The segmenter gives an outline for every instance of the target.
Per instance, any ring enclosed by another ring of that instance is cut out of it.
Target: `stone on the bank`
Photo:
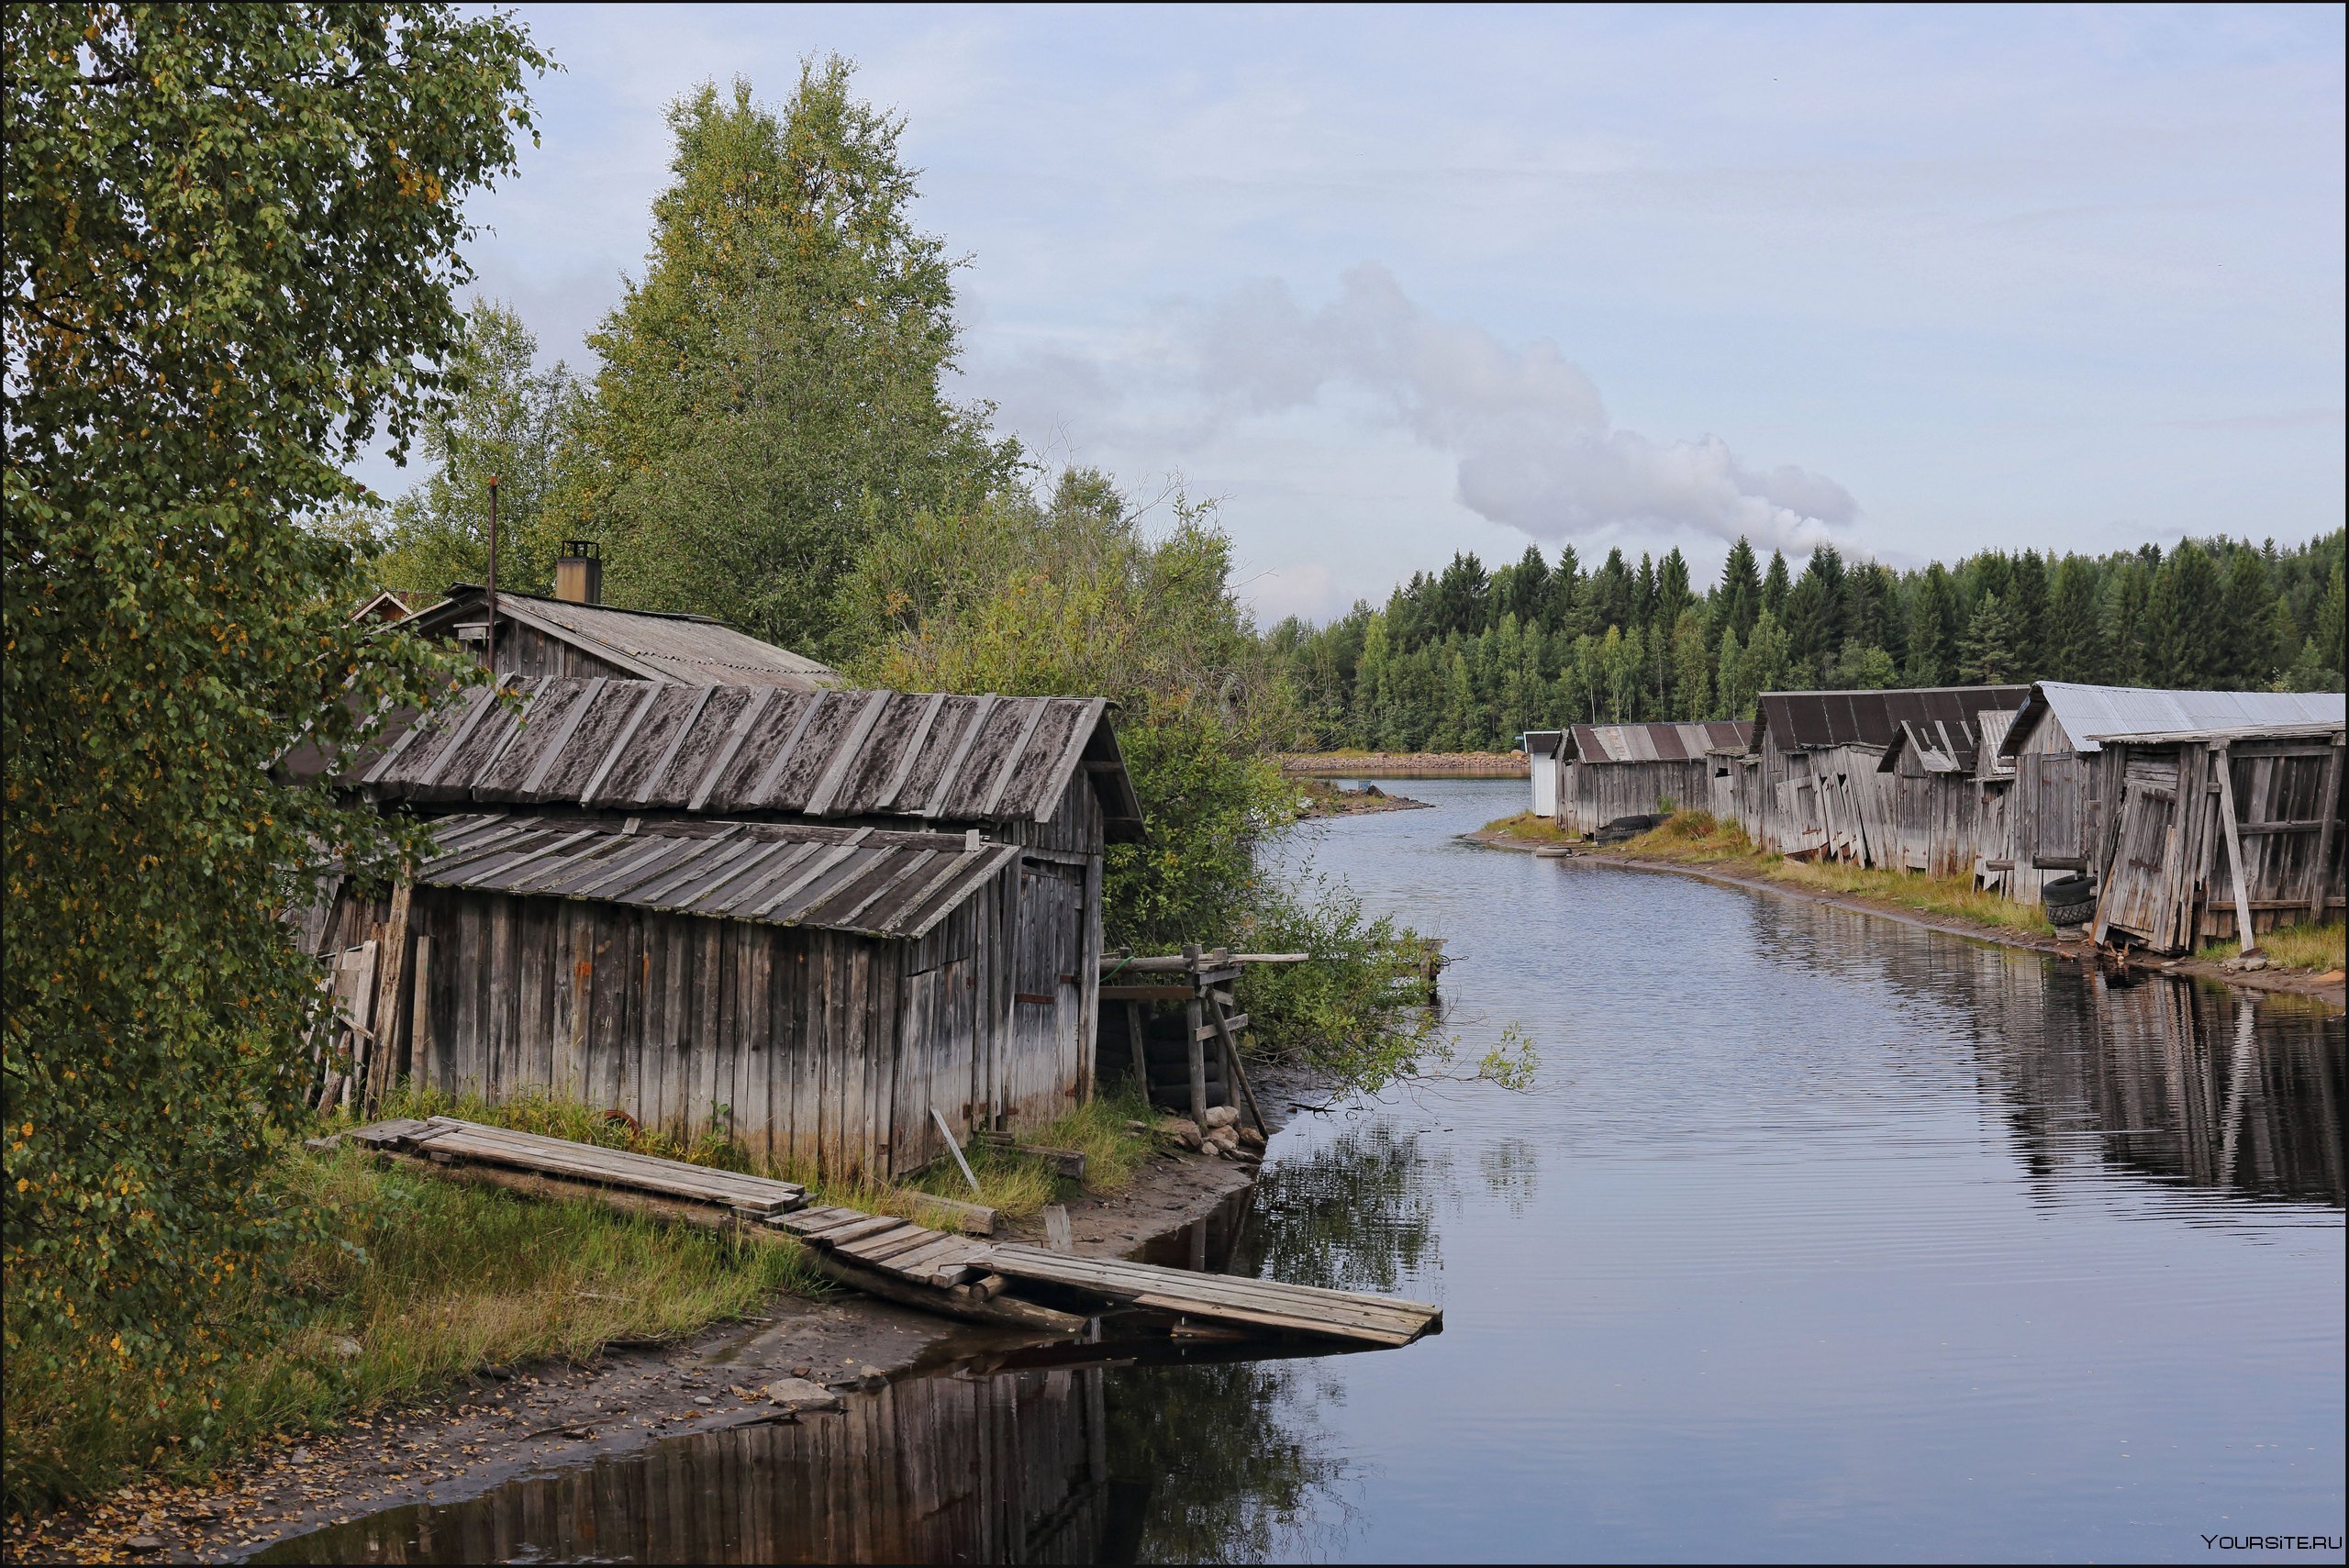
[[[1192,1150],[1201,1149],[1203,1136],[1200,1126],[1187,1118],[1171,1118],[1160,1122],[1158,1130],[1163,1135]]]
[[[328,1341],[329,1351],[339,1359],[346,1361],[356,1359],[362,1353],[363,1348],[358,1340],[346,1336],[336,1336]]]
[[[1203,1124],[1206,1129],[1212,1130],[1235,1124],[1238,1119],[1238,1110],[1230,1106],[1209,1107],[1204,1114]]]
[[[1252,1128],[1242,1126],[1236,1129],[1238,1140],[1248,1149],[1262,1151],[1266,1145],[1266,1140],[1263,1133]]]
[[[134,1553],[148,1554],[163,1551],[166,1543],[161,1537],[150,1534],[128,1537],[123,1543],[126,1550]]]
[[[766,1385],[765,1393],[770,1404],[796,1412],[817,1410],[836,1410],[843,1407],[843,1402],[836,1393],[805,1377],[793,1376],[775,1380]]]

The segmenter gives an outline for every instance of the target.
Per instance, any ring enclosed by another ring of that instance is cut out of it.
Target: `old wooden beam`
[[[2220,792],[2220,810],[2225,845],[2234,882],[2234,897],[2237,910],[2239,951],[2246,955],[2256,951],[2256,935],[2253,922],[2248,877],[2239,837],[2230,756],[2227,746],[2223,742],[2213,749],[2212,759]]]
[[[1186,1004],[1186,1042],[1189,1073],[1190,1109],[1193,1121],[1204,1127],[1208,1104],[1203,1042],[1201,1038],[1202,1004],[1195,993]],[[1196,973],[1199,959],[1199,948],[1195,944],[1186,944],[1184,950],[1185,965]]]
[[[1139,1003],[1128,1000],[1125,1009],[1132,1071],[1136,1086],[1147,1102],[1150,1084],[1146,1056],[1144,1033]]]
[[[1271,1131],[1258,1106],[1241,1062],[1241,1053],[1233,1032],[1236,1027],[1244,1027],[1246,1016],[1241,1014],[1238,1020],[1228,1019],[1219,998],[1211,993],[1208,1006],[1223,1055],[1227,1079],[1240,1090],[1239,1097],[1245,1106],[1259,1132],[1268,1139]]]
[[[2336,821],[2342,808],[2343,769],[2344,748],[2343,739],[2337,738],[2330,744],[2321,795],[2323,816],[2317,846],[2308,879],[2308,920],[2321,921],[2327,900],[2326,879],[2330,872]]]

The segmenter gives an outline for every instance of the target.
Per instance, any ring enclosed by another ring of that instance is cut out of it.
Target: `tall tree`
[[[1978,601],[1960,646],[1960,673],[1964,684],[1980,685],[2002,684],[2014,681],[2018,676],[2017,624],[2013,615],[1995,594],[1985,594]]]
[[[1019,451],[986,434],[987,408],[956,406],[943,391],[959,347],[952,275],[959,263],[912,219],[917,176],[898,151],[903,122],[853,95],[851,64],[836,57],[807,64],[780,114],[762,106],[740,80],[727,95],[707,83],[671,106],[672,183],[654,201],[652,246],[645,268],[589,341],[603,362],[581,417],[576,467],[555,500],[561,528],[609,534],[606,586],[618,603],[711,614],[764,638],[821,653],[842,654],[833,596],[878,525],[969,503],[1009,478]]]
[[[1734,629],[1741,639],[1748,638],[1762,607],[1762,584],[1753,550],[1746,538],[1741,535],[1729,552],[1719,590],[1720,610],[1716,622],[1725,630]]]
[[[2040,677],[2045,662],[2046,632],[2049,590],[2044,562],[2035,550],[2026,549],[2012,563],[2004,598],[2016,624],[2017,678],[2027,680]]]
[[[1957,584],[1946,569],[1938,562],[1932,563],[1916,582],[1910,599],[1907,677],[1912,685],[1935,686],[1948,684],[1956,678],[1958,650],[1964,621]]]
[[[386,550],[375,571],[386,587],[440,591],[459,581],[483,581],[489,550],[489,484],[496,480],[499,506],[498,583],[521,592],[548,592],[562,540],[546,506],[580,388],[565,364],[538,370],[536,339],[509,307],[482,301],[468,311],[464,339],[452,360],[451,399],[426,416],[420,436],[429,473],[393,506]]]
[[[2237,690],[2266,690],[2273,684],[2288,644],[2279,642],[2275,614],[2277,604],[2269,584],[2266,563],[2260,551],[2244,547],[2229,552],[2211,668],[2221,685]]]
[[[2209,686],[2221,673],[2216,635],[2221,623],[2223,590],[2217,565],[2209,552],[2190,539],[2183,541],[2154,575],[2143,620],[2144,677],[2156,688],[2188,689]]]
[[[2099,683],[2107,676],[2102,620],[2098,599],[2096,571],[2089,562],[2076,555],[2065,555],[2056,567],[2047,617],[2043,677],[2065,681]]]
[[[46,1387],[61,1420],[104,1427],[164,1411],[208,1411],[250,1307],[283,1300],[270,1264],[294,1215],[262,1199],[262,1173],[295,1121],[317,973],[277,913],[309,900],[324,864],[378,873],[417,842],[326,790],[275,784],[269,766],[298,739],[353,744],[383,703],[429,703],[457,668],[406,639],[372,639],[348,619],[365,584],[342,540],[302,520],[364,497],[342,468],[382,434],[403,453],[459,339],[465,196],[514,163],[513,135],[532,124],[523,82],[544,59],[510,18],[415,4],[341,6],[8,6],[5,10],[5,1235],[7,1490],[13,1504],[54,1473],[56,1429],[17,1419],[18,1390]]]
[[[1771,562],[1762,584],[1761,606],[1774,615],[1782,615],[1786,600],[1792,584],[1783,551],[1774,550]]]

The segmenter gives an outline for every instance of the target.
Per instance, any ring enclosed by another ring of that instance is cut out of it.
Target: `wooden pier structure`
[[[993,1240],[849,1207],[811,1203],[798,1184],[441,1117],[375,1122],[343,1136],[384,1157],[542,1198],[599,1201],[632,1213],[720,1230],[747,1241],[799,1241],[818,1273],[868,1294],[945,1316],[1061,1335],[1079,1334],[1104,1314],[1148,1315],[1191,1332],[1204,1327],[1241,1335],[1297,1335],[1367,1348],[1402,1346],[1442,1328],[1440,1307],[1384,1296],[1171,1268]],[[977,1207],[920,1195],[942,1215],[964,1220]]]

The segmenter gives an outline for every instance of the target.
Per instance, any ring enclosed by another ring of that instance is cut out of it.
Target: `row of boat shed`
[[[427,823],[437,852],[387,889],[338,878],[296,918],[313,950],[351,980],[340,985],[345,1074],[317,1092],[363,1105],[400,1081],[499,1100],[533,1093],[592,1106],[686,1140],[715,1134],[771,1162],[888,1178],[947,1157],[946,1137],[1040,1125],[1092,1092],[1107,844],[1142,838],[1145,827],[1104,699],[845,690],[829,669],[711,622],[501,593],[496,598],[498,686],[470,687],[433,712],[395,714],[367,750],[336,754],[297,747],[278,769]],[[390,626],[485,651],[486,595],[464,587]]]
[[[1625,816],[1697,807],[1737,825],[1765,851],[1972,880],[2018,901],[2037,901],[2049,880],[2086,873],[2099,883],[2093,936],[2168,954],[2288,923],[2334,917],[2344,908],[2342,782],[2345,707],[2343,695],[2165,691],[2043,681],[2028,685],[1765,693],[1752,723],[1586,725],[1527,734],[1536,811],[1570,833],[1589,834]]]

